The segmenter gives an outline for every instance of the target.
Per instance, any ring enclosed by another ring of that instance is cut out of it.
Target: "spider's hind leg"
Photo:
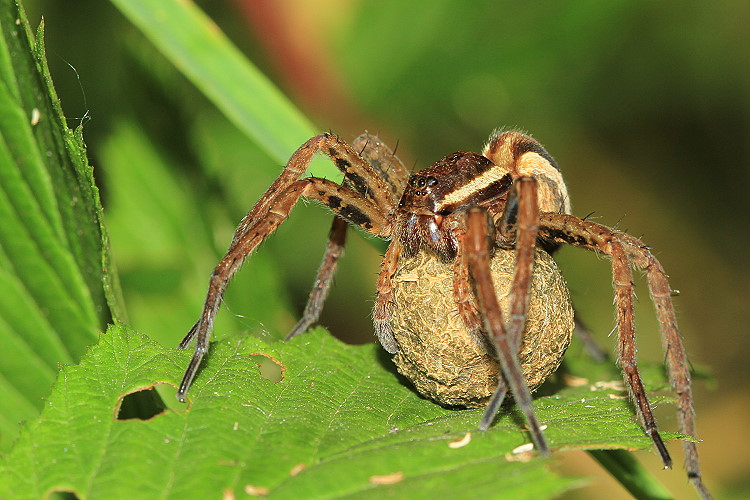
[[[677,326],[674,308],[671,299],[671,289],[662,266],[641,241],[629,235],[595,223],[568,215],[543,213],[540,220],[540,234],[546,239],[601,252],[611,257],[617,310],[619,360],[625,380],[642,426],[652,440],[666,467],[671,467],[672,461],[659,433],[636,364],[636,350],[634,326],[632,265],[645,271],[651,297],[656,309],[671,384],[677,396],[679,423],[679,430],[684,434],[695,436],[695,415],[692,403],[689,367],[681,335]],[[689,479],[703,499],[712,498],[702,481],[696,443],[684,441],[685,465]]]
[[[618,330],[618,359],[629,392],[641,424],[646,433],[651,439],[661,457],[665,467],[671,467],[672,460],[660,435],[636,362],[636,344],[634,318],[634,286],[630,260],[619,237],[619,233],[605,226],[564,214],[542,214],[540,233],[547,239],[557,242],[563,242],[592,250],[597,250],[609,256],[611,260]]]

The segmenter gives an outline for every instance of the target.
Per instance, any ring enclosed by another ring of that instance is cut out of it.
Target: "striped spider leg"
[[[496,232],[492,220],[481,207],[473,207],[467,212],[466,223],[467,228],[462,255],[474,281],[475,291],[484,325],[484,330],[493,341],[503,376],[489,401],[479,425],[480,430],[488,430],[500,408],[509,388],[527,421],[529,430],[535,445],[541,454],[549,456],[549,448],[543,435],[541,426],[533,410],[531,393],[523,374],[518,357],[529,303],[529,296],[534,259],[534,249],[538,226],[537,184],[533,177],[521,177],[516,180],[504,210],[500,230],[516,244],[516,268],[513,276],[510,319],[504,319],[496,294],[489,263],[491,252],[489,236]]]
[[[553,242],[564,243],[603,253],[611,258],[618,329],[618,358],[631,399],[635,407],[641,425],[652,440],[666,468],[671,468],[672,460],[660,436],[636,363],[636,343],[634,323],[634,288],[631,266],[635,267],[645,272],[651,298],[656,310],[671,385],[677,396],[679,431],[686,435],[696,437],[695,414],[692,402],[691,382],[687,357],[677,324],[675,312],[671,297],[673,293],[663,268],[644,243],[632,236],[599,224],[567,215],[553,214],[541,214],[539,236]],[[702,480],[696,442],[682,441],[685,458],[685,467],[689,479],[702,499],[713,498]]]
[[[236,231],[229,249],[212,273],[202,315],[180,343],[179,348],[186,348],[195,337],[196,341],[195,350],[177,393],[178,400],[183,401],[207,351],[215,317],[227,285],[244,260],[282,223],[302,196],[318,200],[329,207],[338,216],[372,234],[383,237],[389,237],[391,226],[386,217],[395,204],[392,193],[380,175],[347,144],[332,134],[322,134],[309,140],[294,153],[279,176],[241,222]],[[318,150],[330,157],[342,172],[347,183],[355,188],[350,189],[325,179],[311,177],[300,179],[307,169],[314,155]]]
[[[346,242],[347,226],[346,221],[335,215],[332,222],[325,251],[301,318],[284,340],[288,340],[304,332],[318,321],[324,303],[328,295],[336,270],[338,259],[342,256]],[[394,200],[398,200],[401,196],[408,180],[409,172],[400,160],[389,147],[377,137],[366,132],[357,137],[350,145],[385,181],[392,194]],[[345,179],[342,185],[356,189]],[[360,192],[361,196],[367,194]]]

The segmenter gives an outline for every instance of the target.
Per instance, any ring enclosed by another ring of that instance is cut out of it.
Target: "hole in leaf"
[[[280,361],[264,353],[255,353],[250,355],[257,364],[256,365],[262,377],[274,383],[280,382],[284,376],[285,367]]]
[[[167,408],[157,390],[153,387],[140,390],[127,394],[120,400],[119,407],[116,411],[116,415],[117,420],[129,420],[133,419],[148,420],[164,412]]]
[[[74,492],[66,490],[56,490],[51,492],[47,498],[50,500],[79,500],[80,497]]]

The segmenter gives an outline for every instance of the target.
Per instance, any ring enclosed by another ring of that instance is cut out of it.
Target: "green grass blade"
[[[590,450],[589,454],[636,498],[642,500],[669,500],[675,497],[647,471],[641,465],[630,452],[622,450]]]
[[[283,163],[306,140],[318,132],[304,116],[228,39],[209,18],[192,3],[175,0],[112,0],[113,4],[135,25],[139,28],[164,56],[168,59],[212,101],[234,124],[252,138],[275,160]],[[337,177],[337,172],[331,165],[320,169],[321,174],[330,177]]]

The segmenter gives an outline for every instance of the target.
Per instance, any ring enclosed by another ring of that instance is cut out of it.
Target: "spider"
[[[670,381],[677,395],[680,433],[696,436],[688,364],[671,299],[672,292],[664,270],[647,246],[633,236],[572,215],[566,186],[555,161],[534,138],[516,131],[495,131],[481,153],[453,152],[428,168],[411,174],[383,142],[366,132],[350,145],[329,132],[309,139],[291,157],[282,172],[238,226],[229,249],[212,273],[202,315],[178,346],[185,349],[195,338],[195,351],[176,395],[183,402],[208,347],[214,320],[227,285],[248,255],[285,220],[301,197],[318,200],[335,213],[323,259],[301,320],[286,339],[299,335],[317,320],[346,241],[347,223],[390,242],[380,266],[373,317],[375,333],[383,348],[393,355],[399,369],[426,396],[446,406],[487,407],[478,428],[489,429],[508,392],[523,413],[535,448],[544,457],[551,452],[533,408],[531,391],[558,366],[568,344],[574,323],[568,292],[550,255],[564,243],[598,252],[611,258],[618,330],[618,361],[640,423],[668,469],[673,462],[658,430],[636,363],[632,266],[644,271],[659,321]],[[328,155],[345,177],[341,184],[321,178],[303,177],[316,151]],[[695,442],[683,441],[687,474],[702,498],[712,498],[702,481]]]

